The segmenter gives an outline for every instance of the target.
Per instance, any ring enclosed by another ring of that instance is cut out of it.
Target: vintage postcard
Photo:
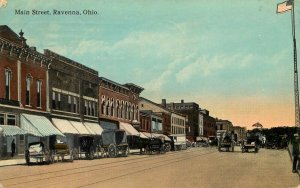
[[[300,0],[275,0],[271,1],[255,0],[190,0],[186,1],[178,0],[64,0],[0,0],[0,187],[165,187],[299,187],[299,125],[298,53],[300,25]]]

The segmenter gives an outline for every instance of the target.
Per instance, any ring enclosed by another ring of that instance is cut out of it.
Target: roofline
[[[99,77],[99,82],[102,80],[107,81],[116,85],[123,88],[124,89],[128,90],[129,92],[129,87],[128,89],[125,85],[124,87],[123,85],[109,79],[104,77]]]

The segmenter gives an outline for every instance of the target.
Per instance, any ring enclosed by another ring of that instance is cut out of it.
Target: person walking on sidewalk
[[[15,143],[14,138],[11,143],[11,157],[14,157],[15,151]]]
[[[294,137],[292,141],[292,147],[293,163],[293,168],[292,172],[295,173],[297,172],[297,163],[299,160],[299,136],[298,134],[294,134]]]

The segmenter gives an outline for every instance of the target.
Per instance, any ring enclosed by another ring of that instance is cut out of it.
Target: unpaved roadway
[[[176,188],[189,187],[187,188],[198,187],[213,188],[220,187],[224,188],[239,187],[298,187],[300,183],[298,174],[291,173],[291,162],[287,150],[270,150],[262,149],[257,153],[241,153],[237,147],[235,152],[218,152],[216,148],[192,148],[188,150],[158,155],[131,155],[125,158],[108,158],[91,160],[77,160],[73,162],[56,163],[51,165],[38,165],[28,166],[22,165],[14,166],[0,167],[0,187],[65,187],[119,187],[123,188],[146,187],[172,187]]]

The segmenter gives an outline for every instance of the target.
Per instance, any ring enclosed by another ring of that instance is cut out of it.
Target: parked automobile
[[[52,161],[53,158],[51,152],[47,149],[45,149],[44,144],[43,142],[31,142],[33,143],[29,143],[28,147],[25,151],[25,156],[26,164],[29,165],[33,163],[32,159],[36,160],[33,162],[38,163],[43,163],[50,164],[54,161]]]

